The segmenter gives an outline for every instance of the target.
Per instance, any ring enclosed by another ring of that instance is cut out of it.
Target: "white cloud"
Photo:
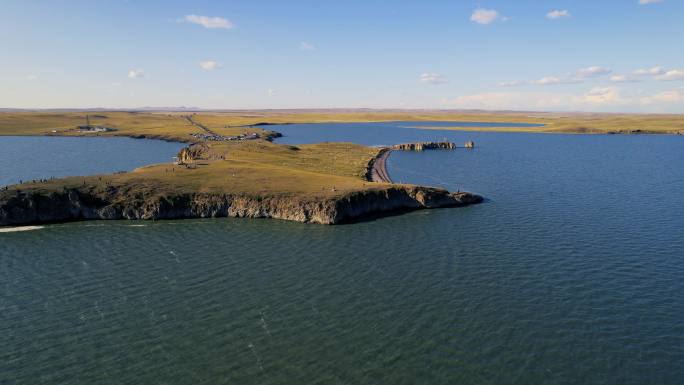
[[[535,84],[542,85],[551,85],[560,84],[562,83],[562,79],[555,77],[551,76],[547,76],[540,79],[534,82]]]
[[[671,103],[675,103],[684,102],[684,94],[676,89],[671,91],[667,91],[663,92],[647,97],[641,98],[641,104],[654,104]]]
[[[639,93],[623,94],[619,88],[613,87],[594,87],[585,92],[576,93],[562,92],[489,92],[459,96],[455,98],[441,100],[441,104],[452,108],[475,109],[505,110],[552,111],[624,111],[628,106],[631,111],[653,112],[658,111],[675,111],[680,112],[684,101],[684,87],[649,95],[643,95]]]
[[[611,87],[596,87],[582,94],[547,92],[491,92],[460,96],[450,100],[443,100],[442,104],[460,108],[487,109],[540,110],[599,110],[624,105],[631,100],[623,99],[618,90]]]
[[[443,84],[448,82],[448,80],[443,76],[439,74],[435,73],[424,73],[420,75],[420,82],[426,84]]]
[[[596,66],[592,66],[580,69],[576,71],[576,76],[579,78],[586,78],[595,77],[608,74],[612,72],[612,70],[604,67]]]
[[[589,91],[582,96],[582,100],[587,103],[592,104],[614,104],[621,101],[620,95],[617,89],[612,87],[594,87]]]
[[[234,24],[229,20],[219,17],[215,17],[195,15],[191,14],[192,15],[186,15],[182,21],[191,23],[201,25],[206,28],[211,29],[230,29],[234,28]]]
[[[554,19],[567,18],[571,17],[570,11],[566,10],[554,10],[549,12],[548,12],[546,16],[549,19]]]
[[[656,80],[667,81],[684,80],[684,70],[670,70],[660,75],[656,76],[655,77]]]
[[[639,80],[633,77],[626,75],[619,74],[611,77],[610,79],[612,82],[621,83],[627,83],[638,82]]]
[[[205,70],[210,71],[221,68],[222,66],[221,64],[217,62],[212,60],[207,60],[209,61],[203,61],[199,63],[199,66]]]
[[[639,0],[639,4],[642,5],[652,4],[659,3],[663,2],[665,0]]]
[[[316,50],[316,47],[312,44],[304,41],[300,43],[300,50],[305,51],[312,51]]]
[[[613,71],[608,68],[597,66],[589,66],[591,67],[582,68],[578,70],[573,74],[562,76],[546,76],[534,81],[521,81],[519,80],[499,83],[499,86],[508,87],[518,86],[527,84],[546,85],[574,84],[583,82],[585,79],[597,77],[609,74]],[[613,77],[613,81],[626,81],[626,77],[618,75]]]
[[[541,85],[550,85],[569,84],[578,83],[578,81],[574,79],[567,78],[563,78],[552,76],[547,76],[533,82],[534,84]]]
[[[498,110],[507,109],[512,109],[523,110],[527,109],[536,110],[563,109],[573,108],[574,99],[572,95],[561,93],[535,92],[490,92],[477,94],[460,96],[450,100],[443,100],[442,104],[452,106],[456,108],[479,109],[494,109]]]
[[[458,108],[492,109],[498,109],[519,108],[521,104],[512,102],[515,100],[521,100],[517,97],[524,94],[520,93],[506,92],[491,92],[489,93],[484,93],[459,96],[451,100],[443,100],[442,103],[452,105]]]
[[[521,86],[527,84],[527,82],[526,81],[518,80],[513,80],[515,81],[511,81],[503,82],[499,83],[499,86],[502,87],[514,87]]]
[[[613,71],[608,68],[597,66],[591,66],[579,69],[574,74],[570,74],[563,76],[546,76],[534,81],[523,81],[519,80],[499,83],[499,86],[506,87],[513,87],[527,84],[546,85],[574,84],[583,82],[586,79],[609,74]],[[618,75],[612,80],[617,81],[625,81],[624,77]]]
[[[140,69],[132,69],[128,71],[128,77],[132,79],[136,78],[140,78],[144,76],[144,71]]]
[[[474,22],[479,24],[486,25],[500,19],[507,20],[507,18],[502,18],[498,12],[498,11],[491,9],[477,8],[479,9],[474,10],[470,18],[470,20]]]
[[[654,76],[663,74],[666,72],[664,68],[659,66],[657,66],[647,69],[638,69],[634,71],[633,70],[633,74],[639,76],[650,75],[654,75]]]
[[[30,81],[34,81],[39,79],[38,75],[32,74],[28,74],[27,76],[26,74],[26,79]]]

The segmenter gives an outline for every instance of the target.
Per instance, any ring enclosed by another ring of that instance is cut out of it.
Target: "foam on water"
[[[44,228],[44,226],[20,226],[18,227],[0,227],[0,233],[4,233],[21,232],[28,231],[39,230]]]

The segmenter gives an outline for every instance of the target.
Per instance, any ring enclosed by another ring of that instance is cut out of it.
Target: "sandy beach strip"
[[[386,161],[390,154],[391,153],[391,149],[385,149],[380,152],[378,156],[374,161],[372,165],[371,176],[371,181],[375,182],[388,183],[393,183],[387,171],[386,165]]]

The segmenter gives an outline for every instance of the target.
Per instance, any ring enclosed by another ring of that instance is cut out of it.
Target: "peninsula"
[[[293,146],[274,143],[270,140],[279,133],[262,129],[266,125],[236,126],[228,124],[229,120],[198,114],[193,115],[108,112],[89,116],[89,120],[112,129],[96,133],[101,136],[121,135],[182,141],[188,144],[177,156],[177,162],[145,166],[130,172],[80,177],[72,177],[7,186],[0,193],[0,225],[24,225],[90,219],[166,219],[179,218],[232,217],[273,218],[320,224],[338,224],[392,212],[441,207],[457,207],[481,202],[483,197],[465,192],[453,193],[437,188],[393,183],[388,179],[377,181],[369,179],[375,164],[388,151],[349,143],[327,143]],[[72,129],[69,123],[49,125],[50,117],[39,116],[46,121],[40,128],[27,129],[24,134],[84,136],[94,135],[84,129]],[[4,134],[19,134],[3,125],[0,132]]]
[[[539,132],[550,133],[684,134],[684,117],[679,115],[581,114],[423,110],[357,110],[154,111],[72,111],[68,110],[36,111],[7,110],[0,112],[0,135],[95,136],[122,136],[182,142],[189,144],[178,156],[179,164],[150,165],[126,173],[66,178],[4,187],[0,193],[0,225],[20,225],[86,219],[154,219],[233,216],[238,217],[265,217],[324,224],[335,224],[389,212],[439,207],[461,206],[481,202],[483,197],[468,193],[450,193],[444,189],[392,183],[385,165],[390,149],[380,149],[345,143],[325,143],[295,146],[277,144],[270,141],[280,134],[267,129],[272,125],[298,123],[405,121],[417,128],[429,121],[514,123],[531,123],[534,127],[460,127],[456,125],[429,129]],[[442,145],[406,144],[393,147],[399,149],[446,148]]]

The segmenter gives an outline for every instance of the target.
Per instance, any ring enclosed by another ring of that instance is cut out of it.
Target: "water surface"
[[[115,137],[76,137],[0,136],[0,186],[36,179],[48,179],[52,177],[79,176],[128,171],[138,167],[154,163],[171,162],[172,158],[184,145],[180,143],[175,143],[156,140]]]
[[[660,136],[603,136],[414,131],[411,135],[429,141],[435,134],[460,143],[474,139],[476,150],[396,152],[389,157],[388,170],[395,180],[480,192],[488,202],[465,208],[422,211],[350,225],[320,226],[272,220],[222,219],[148,222],[85,222],[49,226],[33,231],[0,234],[0,383],[17,384],[223,384],[634,384],[678,385],[684,377],[684,137]],[[402,129],[382,123],[384,138],[366,137],[363,129],[352,140],[370,145],[407,141]],[[321,133],[347,135],[349,126],[317,125]],[[274,127],[292,141],[299,127]]]
[[[317,143],[329,141],[350,142],[372,146],[422,141],[441,141],[456,137],[460,138],[464,136],[455,134],[454,131],[417,129],[414,127],[495,127],[508,128],[531,127],[541,127],[543,124],[515,123],[436,121],[418,121],[414,122],[349,123],[307,124],[296,124],[277,126],[272,126],[274,130],[281,133],[285,136],[278,139],[278,142],[292,144]]]

